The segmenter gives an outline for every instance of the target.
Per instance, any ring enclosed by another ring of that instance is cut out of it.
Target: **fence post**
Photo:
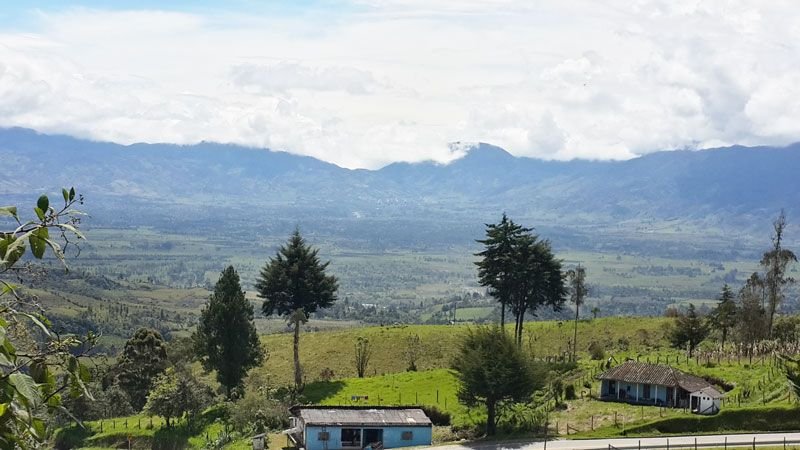
[[[591,417],[591,423],[590,428],[592,432],[593,430],[593,414]]]
[[[697,439],[695,436],[694,441],[694,449],[697,450]]]
[[[438,405],[439,402],[439,391],[437,388],[436,393],[436,401]]]
[[[666,450],[669,450],[670,446],[669,445],[669,438],[667,438],[666,443]]]
[[[757,449],[756,448],[756,438],[754,435],[753,439],[753,443],[752,446],[753,450]]]
[[[724,450],[727,450],[727,436],[725,436],[724,445]]]

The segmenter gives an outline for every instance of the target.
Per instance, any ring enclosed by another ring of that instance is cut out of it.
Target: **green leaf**
[[[31,422],[31,430],[33,435],[36,439],[41,440],[46,437],[46,425],[43,419],[37,418],[33,418]]]
[[[13,266],[13,264],[21,258],[25,251],[25,242],[31,232],[28,232],[16,239],[10,236],[8,236],[0,241],[0,255],[2,258],[2,266],[7,267]]]
[[[33,379],[27,375],[19,373],[14,373],[8,376],[8,381],[22,397],[24,403],[29,406],[33,406],[38,405],[41,399],[37,386]]]
[[[0,403],[0,416],[1,418],[5,414],[9,407],[9,404],[7,403]]]
[[[62,403],[62,399],[60,394],[56,394],[52,396],[46,402],[48,407],[55,408],[59,407]]]
[[[67,230],[73,233],[80,239],[85,239],[85,237],[77,228],[70,224],[57,224],[56,226],[65,230]]]
[[[71,187],[69,193],[69,199],[70,201],[74,200],[75,196],[75,191],[74,187]]]
[[[49,237],[49,233],[48,228],[42,227],[33,231],[30,236],[29,240],[31,247],[31,251],[36,259],[41,259],[44,255],[45,251],[47,247],[47,241]]]
[[[27,313],[19,313],[19,315],[29,318],[47,337],[51,337],[51,332],[45,323],[37,317],[31,314]]]
[[[49,207],[49,200],[47,196],[45,195],[41,195],[43,196],[40,196],[37,202],[37,207],[43,211],[43,212],[47,212],[47,211]]]
[[[8,293],[13,293],[16,287],[16,286],[7,282],[0,280],[0,284],[2,284],[2,289],[0,289],[0,296],[2,296]]]
[[[0,367],[14,367],[14,364],[11,360],[4,352],[0,352]],[[1,413],[0,416],[2,415]]]
[[[68,202],[69,198],[69,192],[65,189],[67,188],[62,188],[62,195],[65,202]]]
[[[17,210],[17,206],[3,206],[5,207],[0,207],[0,216],[9,216],[13,217],[18,220]]]
[[[45,214],[43,210],[38,207],[34,207],[34,211],[36,215],[39,219],[41,221],[45,220]]]

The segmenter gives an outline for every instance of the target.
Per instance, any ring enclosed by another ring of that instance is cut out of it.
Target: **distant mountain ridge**
[[[87,195],[107,199],[123,196],[137,200],[190,205],[225,204],[283,208],[294,211],[321,211],[339,218],[381,218],[440,215],[444,221],[468,218],[478,221],[488,220],[503,211],[548,223],[583,224],[613,224],[621,221],[666,220],[676,217],[687,220],[749,226],[754,218],[772,217],[782,207],[793,218],[800,201],[800,143],[784,147],[736,147],[698,151],[671,151],[654,153],[626,161],[546,161],[516,156],[489,144],[478,144],[452,163],[394,163],[377,170],[350,170],[306,156],[211,143],[184,146],[167,144],[137,144],[126,146],[37,133],[24,128],[0,129],[0,157],[15,176],[0,180],[0,196],[25,196],[73,184]]]

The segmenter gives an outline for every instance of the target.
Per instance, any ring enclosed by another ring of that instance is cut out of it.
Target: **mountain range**
[[[784,147],[732,147],[695,151],[661,151],[625,161],[550,161],[514,156],[498,147],[483,143],[470,146],[465,156],[450,163],[394,163],[377,170],[350,170],[306,156],[223,144],[201,143],[194,145],[150,144],[122,145],[84,140],[62,135],[48,135],[21,128],[0,129],[0,156],[7,171],[0,183],[0,195],[16,198],[32,197],[42,192],[58,192],[61,186],[73,186],[93,200],[99,222],[115,223],[141,215],[119,213],[121,202],[136,209],[154,205],[173,205],[179,216],[196,210],[269,211],[271,216],[295,222],[309,216],[348,225],[360,220],[401,221],[412,219],[458,223],[471,220],[473,230],[498,217],[502,211],[547,227],[618,227],[622,224],[637,226],[675,222],[701,230],[708,227],[767,233],[766,227],[781,208],[785,208],[790,219],[799,219],[800,189],[800,143]]]

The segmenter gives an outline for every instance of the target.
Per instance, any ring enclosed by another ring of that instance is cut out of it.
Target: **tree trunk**
[[[723,351],[725,347],[725,345],[727,334],[727,328],[723,328],[722,331],[722,340],[721,345]]]
[[[501,323],[500,321],[501,328],[504,328],[505,322],[505,302],[503,301],[501,301]]]
[[[294,360],[294,368],[295,386],[296,390],[300,391],[302,384],[302,378],[301,367],[299,357],[299,336],[300,328],[299,330],[300,321],[296,320],[294,326],[293,352]]]
[[[521,348],[524,323],[524,317],[526,310],[524,309],[520,311],[517,320],[517,328],[516,341],[519,348],[520,346]]]
[[[577,361],[577,356],[576,358],[577,350],[577,331],[579,316],[579,304],[576,303],[576,310],[574,327],[573,346],[572,359],[573,361]]]
[[[487,415],[486,432],[487,436],[494,436],[496,433],[496,420],[497,422],[496,413],[496,401],[487,399],[486,403],[487,409]]]

